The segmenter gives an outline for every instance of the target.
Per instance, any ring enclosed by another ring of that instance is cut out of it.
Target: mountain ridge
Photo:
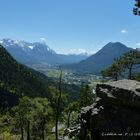
[[[78,63],[73,64],[69,65],[65,65],[62,67],[68,69],[79,72],[83,72],[86,73],[86,72],[90,73],[99,74],[101,70],[105,69],[106,68],[111,65],[114,61],[114,59],[118,58],[124,54],[125,53],[133,49],[131,48],[129,48],[123,44],[119,42],[111,42],[107,44],[101,49],[96,53],[92,55],[86,59]]]
[[[82,54],[77,55],[71,54],[73,55],[59,54],[57,53],[49,47],[46,43],[42,42],[37,42],[31,43],[24,41],[15,40],[9,39],[2,39],[0,42],[8,51],[16,60],[24,64],[28,64],[45,63],[52,64],[50,65],[59,64],[67,63],[80,62],[80,61],[85,59],[89,56]]]

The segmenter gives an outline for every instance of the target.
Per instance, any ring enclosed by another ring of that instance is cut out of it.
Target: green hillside
[[[0,87],[1,89],[5,89],[19,96],[23,96],[24,95],[32,97],[42,96],[49,97],[50,95],[50,93],[49,86],[51,82],[42,74],[26,67],[20,64],[15,60],[14,60],[8,52],[1,46],[0,47]]]

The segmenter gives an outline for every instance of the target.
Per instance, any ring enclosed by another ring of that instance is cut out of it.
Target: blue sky
[[[105,45],[106,43],[119,41],[125,44],[129,47],[140,48],[140,17],[132,15],[133,4],[134,6],[134,0],[0,0],[0,6],[1,4],[0,13],[0,38],[9,38],[28,41],[32,42],[36,41],[40,41],[40,38],[45,38],[47,44],[53,49],[60,53],[81,52],[85,50],[91,53],[95,52]]]

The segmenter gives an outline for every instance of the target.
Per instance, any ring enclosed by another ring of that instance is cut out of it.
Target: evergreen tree
[[[133,9],[133,14],[135,15],[139,15],[140,17],[140,0],[135,0],[136,4],[135,2],[135,7]]]
[[[116,63],[114,63],[108,68],[102,71],[101,72],[102,76],[105,77],[110,77],[116,81],[118,80],[118,78],[120,75],[123,69],[123,64],[121,60],[120,59],[116,59],[115,62]]]
[[[84,107],[85,107],[92,104],[93,102],[93,97],[92,92],[89,86],[90,85],[85,85],[82,81],[81,86],[80,94],[79,103],[79,108]]]
[[[66,111],[68,115],[67,120],[67,128],[70,127],[70,123],[71,113],[74,111],[78,111],[79,107],[78,109],[78,102],[71,102],[73,103],[69,103],[68,107],[65,109],[65,113]]]
[[[44,140],[45,138],[46,123],[49,121],[52,115],[52,110],[50,106],[50,104],[46,98],[34,98],[34,99],[27,97],[22,97],[24,98],[20,99],[19,105],[13,108],[13,111],[16,112],[15,116],[17,124],[17,128],[18,126],[20,129],[21,136],[21,140],[24,140],[25,138],[25,136],[27,136],[27,140],[30,140],[32,136],[32,138],[38,140],[36,139],[40,139]],[[26,135],[25,133],[26,131]]]
[[[110,66],[110,67],[106,69],[101,72],[104,78],[105,77],[110,77],[116,80],[118,80],[118,75],[119,77],[122,72],[128,73],[128,79],[132,79],[134,70],[136,70],[140,64],[140,52],[137,50],[132,50],[124,54],[121,58],[117,59],[117,61]]]
[[[123,65],[124,69],[128,71],[128,79],[132,79],[133,74],[133,70],[137,68],[140,64],[140,52],[136,50],[132,50],[128,52],[129,53],[124,54],[124,56],[119,60],[123,62]]]

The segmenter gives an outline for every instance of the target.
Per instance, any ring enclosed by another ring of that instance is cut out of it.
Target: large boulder
[[[117,81],[100,84],[98,84],[96,88],[96,95],[97,97],[95,103],[90,106],[81,109],[80,118],[81,129],[80,132],[80,140],[111,140],[136,140],[140,139],[140,82],[139,82],[132,80],[121,80]]]

